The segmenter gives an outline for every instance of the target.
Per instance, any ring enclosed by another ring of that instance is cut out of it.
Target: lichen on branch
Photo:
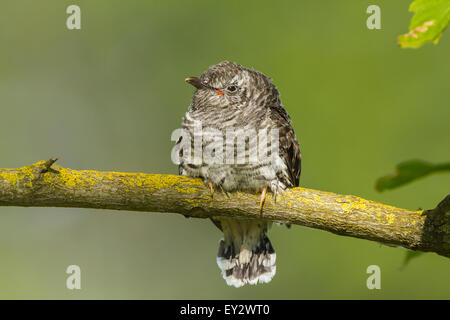
[[[259,195],[245,192],[235,192],[226,196],[217,191],[212,198],[209,190],[200,179],[174,175],[134,173],[104,172],[89,170],[72,170],[57,165],[51,159],[16,169],[0,169],[0,206],[71,207],[153,212],[167,212],[178,213],[188,217],[208,218],[214,216],[232,216],[238,218],[253,218],[300,225],[325,230],[336,234],[355,237],[380,242],[388,245],[401,246],[409,249],[434,252],[450,258],[450,218],[446,215],[436,218],[436,214],[425,214],[421,211],[414,211],[398,208],[351,195],[343,195],[300,187],[287,190],[284,194],[278,195],[275,203],[272,195],[268,194],[262,214],[259,209]]]

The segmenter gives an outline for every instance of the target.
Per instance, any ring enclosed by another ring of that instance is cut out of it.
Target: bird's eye
[[[233,85],[232,86],[228,86],[227,89],[227,91],[231,92],[235,92],[237,89],[237,87]]]

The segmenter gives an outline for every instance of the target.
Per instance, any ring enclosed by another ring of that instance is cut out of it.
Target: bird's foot
[[[214,190],[215,192],[214,187],[214,185],[212,181],[209,181],[208,183],[209,189],[210,187],[211,199],[215,198],[213,197],[214,195]]]
[[[220,190],[229,200],[230,198],[230,196],[228,192],[224,190],[225,189],[221,186],[223,185],[219,185]]]
[[[214,199],[214,194],[216,194],[214,184],[212,181],[208,181],[207,184],[209,188],[211,197],[211,199]],[[227,198],[231,198],[230,197],[227,191],[225,191],[221,185],[218,185],[219,191],[224,194]]]
[[[274,203],[276,203],[277,199],[279,194],[283,195],[285,191],[286,187],[285,185],[277,180],[273,180],[272,182],[271,180],[270,188],[274,196],[273,197]]]
[[[268,187],[266,186],[265,185],[262,189],[262,190],[259,206],[260,213],[262,214],[263,210],[263,208],[265,201]]]

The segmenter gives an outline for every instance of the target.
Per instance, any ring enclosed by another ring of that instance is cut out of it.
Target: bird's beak
[[[204,87],[200,79],[196,77],[189,77],[185,79],[185,81],[198,89],[200,89]]]

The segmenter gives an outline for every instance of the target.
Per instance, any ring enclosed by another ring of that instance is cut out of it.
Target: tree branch
[[[287,190],[284,195],[278,195],[276,204],[269,193],[261,215],[258,207],[259,195],[241,192],[230,193],[229,198],[217,191],[212,198],[208,189],[201,180],[182,176],[154,174],[83,171],[67,169],[54,164],[57,159],[53,158],[47,161],[41,161],[29,166],[16,169],[0,169],[0,206],[71,207],[156,212],[172,212],[181,214],[187,217],[208,218],[214,216],[232,216],[238,218],[262,218],[273,221],[300,225],[325,230],[337,234],[377,241],[388,245],[401,246],[409,249],[434,252],[450,258],[450,216],[444,208],[448,208],[448,196],[435,210],[421,211],[411,211],[367,200],[351,195],[343,195],[300,187]]]

